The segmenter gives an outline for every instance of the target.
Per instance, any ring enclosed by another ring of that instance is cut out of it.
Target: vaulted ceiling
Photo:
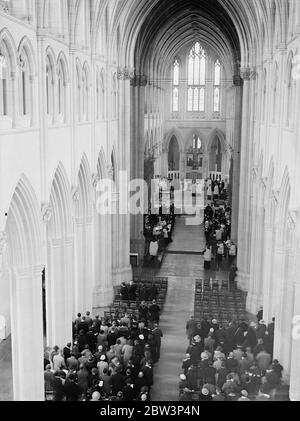
[[[179,51],[191,45],[193,41],[198,40],[208,48],[213,49],[230,68],[233,74],[237,72],[240,66],[254,66],[259,42],[263,38],[271,42],[272,36],[272,26],[274,10],[280,10],[283,17],[286,12],[287,0],[130,0],[119,0],[115,15],[122,16],[124,37],[121,52],[125,51],[124,60],[134,66],[138,72],[152,75],[153,78],[163,77],[164,73],[174,57]],[[280,21],[278,24],[283,35],[285,29]]]

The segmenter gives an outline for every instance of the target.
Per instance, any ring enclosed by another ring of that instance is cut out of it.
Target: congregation
[[[236,271],[236,267],[237,245],[230,239],[231,235],[231,208],[228,206],[216,206],[208,204],[204,211],[204,227],[206,243],[206,247],[204,253],[204,269],[209,270],[213,269],[217,271],[222,270],[229,270],[235,273]],[[214,261],[214,265],[212,265],[212,261]]]
[[[154,283],[148,288],[138,287],[133,281],[127,286],[124,282],[121,287],[122,313],[115,316],[101,318],[97,314],[93,319],[89,311],[83,316],[79,312],[73,324],[73,331],[74,335],[73,344],[69,343],[61,350],[57,345],[52,349],[46,348],[44,356],[44,364],[45,394],[46,400],[63,401],[149,401],[151,397],[151,388],[153,384],[153,367],[159,361],[161,344],[163,334],[159,326],[160,308],[156,302],[158,291]],[[149,306],[143,300],[138,308],[138,316],[126,310],[128,302],[142,298],[153,300]]]
[[[211,322],[206,319],[202,320],[201,323],[197,323],[193,316],[188,321],[186,325],[186,332],[189,342],[185,358],[182,363],[182,372],[179,383],[179,401],[191,401],[195,400],[204,401],[269,401],[276,400],[277,389],[281,385],[283,368],[277,359],[273,359],[273,351],[275,319],[267,326],[262,317],[262,308],[257,315],[257,323],[244,320],[239,321],[235,320],[222,325],[214,318]]]

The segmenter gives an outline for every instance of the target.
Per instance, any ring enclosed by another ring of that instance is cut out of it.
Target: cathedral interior
[[[283,380],[289,387],[289,400],[300,401],[300,340],[297,334],[300,316],[300,188],[296,186],[300,171],[300,0],[0,0],[0,373],[0,400],[41,401],[45,400],[43,355],[45,347],[63,346],[72,340],[72,323],[78,311],[98,313],[112,305],[117,287],[132,280],[145,258],[144,213],[120,212],[123,195],[130,180],[146,180],[149,184],[152,179],[191,180],[223,179],[229,187],[232,214],[231,238],[237,245],[237,286],[246,294],[245,311],[254,316],[262,305],[266,325],[275,318],[274,355],[284,367]],[[194,307],[195,281],[203,276],[200,252],[205,248],[200,227],[186,229],[180,217],[176,223],[174,241],[164,259],[159,276],[169,278],[168,300],[182,298],[177,314],[167,314],[169,306],[165,305],[164,325],[166,340],[162,357],[168,366],[168,339],[172,345],[175,338],[168,338],[168,326],[182,325],[180,336],[185,338],[185,323]],[[104,214],[97,212],[100,180],[110,180],[112,185],[111,204],[115,212]],[[179,344],[179,365],[186,349]],[[164,380],[162,374],[157,381],[163,390]],[[174,368],[175,384],[179,378]],[[30,364],[34,355],[35,368]]]

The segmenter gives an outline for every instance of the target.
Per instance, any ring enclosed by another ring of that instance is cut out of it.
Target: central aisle
[[[173,235],[173,242],[168,250],[172,253],[167,254],[163,262],[162,267],[158,275],[168,277],[168,291],[163,313],[161,317],[160,326],[164,335],[162,342],[161,354],[161,358],[154,371],[154,384],[151,394],[152,401],[178,401],[178,390],[179,376],[181,372],[181,366],[188,344],[185,332],[186,323],[189,318],[194,312],[195,280],[203,275],[203,256],[198,254],[205,248],[205,240],[202,226],[186,226],[185,223],[186,218],[182,217],[177,219],[175,229]]]

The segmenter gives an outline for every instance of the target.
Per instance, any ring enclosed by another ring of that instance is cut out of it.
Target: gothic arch
[[[41,217],[38,208],[37,200],[33,189],[30,183],[26,177],[22,175],[15,189],[10,206],[5,230],[8,238],[8,262],[12,265],[23,267],[34,264],[41,264],[42,260],[41,249],[42,251],[41,234]]]
[[[102,179],[107,179],[108,175],[108,165],[103,148],[101,148],[101,149],[98,156],[97,167],[97,173],[101,180]]]
[[[19,56],[22,52],[22,50],[24,51],[26,56],[28,60],[30,73],[31,76],[35,76],[37,67],[36,66],[36,62],[35,53],[32,45],[31,42],[27,36],[24,36],[20,42],[17,50]]]
[[[57,69],[61,62],[61,66],[63,71],[65,83],[69,83],[70,82],[70,78],[68,62],[65,53],[62,51],[60,51],[59,55],[58,53],[57,64]]]
[[[0,276],[2,294],[6,292],[7,307],[4,312],[10,325],[7,331],[11,330],[12,348],[13,387],[14,401],[43,400],[43,360],[37,359],[34,371],[28,382],[27,375],[26,361],[34,354],[40,355],[43,351],[42,308],[42,255],[43,245],[41,235],[41,216],[34,191],[26,176],[22,175],[17,185],[12,198],[8,214],[5,230],[7,237],[6,267],[1,280]],[[9,281],[9,289],[4,288]]]
[[[169,147],[172,137],[175,136],[177,140],[179,147],[179,149],[180,153],[184,153],[185,148],[184,147],[184,141],[183,137],[181,133],[178,129],[174,128],[173,127],[165,136],[164,147],[165,151],[169,151]]]
[[[79,198],[78,205],[76,209],[76,217],[91,217],[92,213],[92,179],[90,167],[86,154],[84,154],[82,158],[78,174],[78,182]]]
[[[0,32],[0,46],[2,43],[5,47],[5,51],[7,52],[9,58],[9,62],[10,68],[12,72],[15,72],[16,70],[17,58],[16,60],[17,54],[16,56],[17,49],[13,38],[11,34],[7,28],[3,28]]]
[[[56,171],[53,179],[50,197],[50,201],[52,212],[52,216],[50,220],[48,230],[49,228],[48,235],[53,238],[69,237],[72,233],[72,218],[71,193],[71,189],[66,172],[62,163],[59,163],[58,167]]]
[[[209,152],[214,141],[216,137],[218,138],[221,144],[222,149],[222,153],[225,153],[226,151],[226,140],[225,136],[223,132],[217,128],[214,128],[209,134],[207,138],[206,145],[206,151]]]

